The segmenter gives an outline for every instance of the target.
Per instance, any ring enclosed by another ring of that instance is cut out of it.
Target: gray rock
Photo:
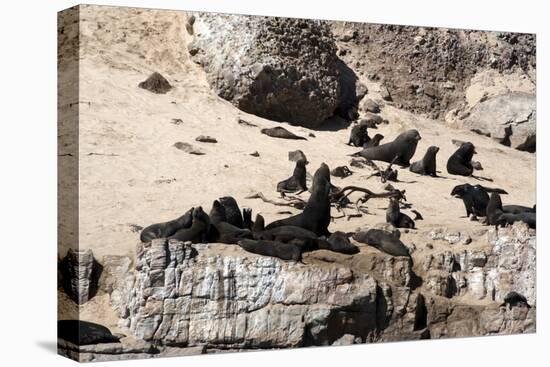
[[[288,152],[288,157],[289,161],[293,161],[295,162],[301,159],[305,160],[307,163],[307,159],[305,154],[300,150],[295,150],[297,151],[292,151]]]
[[[506,145],[528,151],[532,151],[536,150],[536,99],[535,95],[521,92],[513,92],[507,94],[496,96],[479,103],[470,110],[470,115],[460,122],[461,127],[469,129],[494,138]]]
[[[340,86],[336,47],[330,30],[325,22],[312,20],[203,13],[197,13],[193,28],[195,37],[191,47],[199,49],[192,58],[206,70],[208,81],[213,90],[221,97],[231,102],[241,110],[276,121],[285,121],[308,127],[315,127],[327,118],[332,116],[340,102]]]
[[[98,279],[101,273],[101,265],[95,260],[91,249],[79,251],[74,251],[73,249],[69,249],[66,255],[60,263],[60,268],[62,277],[62,281],[65,292],[70,298],[78,304],[84,304],[95,295],[98,287]]]
[[[378,113],[380,112],[380,108],[378,104],[371,99],[365,99],[362,104],[362,108],[367,111],[373,113]]]
[[[149,91],[156,94],[165,94],[173,88],[170,84],[166,79],[166,78],[159,73],[155,72],[149,76],[145,81],[138,83],[138,87]]]

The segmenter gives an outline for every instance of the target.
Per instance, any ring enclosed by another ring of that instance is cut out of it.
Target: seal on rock
[[[477,217],[485,217],[487,212],[487,206],[490,200],[489,193],[495,192],[501,194],[508,194],[505,190],[497,188],[491,188],[480,185],[472,185],[467,183],[465,184],[455,186],[451,192],[452,196],[462,199],[466,210],[466,217],[473,215]]]
[[[248,238],[252,238],[252,232],[249,230],[240,228],[228,222],[227,219],[225,208],[218,200],[214,200],[210,213],[210,217],[212,225],[212,229],[209,236],[209,242],[217,242],[229,244],[236,244],[241,239]]]
[[[304,137],[298,136],[293,133],[282,127],[275,127],[271,128],[267,128],[261,129],[261,133],[262,133],[271,137],[279,138],[283,139],[304,140],[308,140]]]
[[[145,243],[149,242],[154,239],[163,238],[169,237],[175,233],[180,229],[189,228],[192,224],[192,213],[194,208],[191,208],[184,214],[180,217],[171,221],[153,224],[143,229],[140,235],[140,240]]]
[[[390,163],[394,163],[406,167],[410,165],[410,160],[415,153],[418,141],[422,138],[417,130],[412,129],[402,133],[396,137],[394,141],[374,147],[370,147],[362,150],[362,151],[355,153],[351,156],[361,156],[370,160],[384,161]]]
[[[506,225],[510,225],[516,222],[521,221],[527,224],[531,228],[536,229],[536,213],[530,212],[521,212],[516,214],[504,212],[498,216],[495,224],[497,228],[500,226],[505,227]]]
[[[208,215],[203,210],[201,206],[200,206],[193,209],[192,216],[192,224],[190,228],[184,228],[180,229],[175,233],[167,239],[173,239],[184,242],[189,241],[193,243],[206,243],[208,239],[208,235],[210,231],[210,219]]]
[[[247,229],[251,230],[253,225],[252,218],[252,209],[250,208],[243,208],[242,212],[243,220],[243,229]]]
[[[490,198],[490,199],[487,205],[486,212],[487,220],[487,224],[492,225],[497,225],[497,221],[500,215],[504,213],[501,199],[498,193],[492,192]]]
[[[301,261],[302,253],[299,247],[290,243],[284,243],[276,241],[262,240],[254,240],[246,239],[238,241],[238,245],[246,251],[256,254],[266,256],[276,257],[285,260]]]
[[[453,175],[470,176],[472,175],[474,169],[471,162],[473,155],[476,154],[475,148],[473,144],[469,142],[466,142],[461,145],[449,158],[447,162],[447,169],[448,173]]]
[[[504,298],[504,302],[499,306],[503,307],[508,305],[511,308],[518,306],[518,305],[525,306],[528,308],[532,308],[531,307],[528,303],[526,298],[522,295],[514,291],[510,291]]]
[[[365,243],[393,256],[405,256],[410,258],[410,253],[406,246],[402,243],[400,239],[391,233],[382,230],[376,229],[371,229],[365,232],[358,232],[353,235],[353,239],[361,243]]]
[[[329,235],[328,226],[330,223],[330,202],[329,193],[331,188],[329,167],[323,162],[320,167],[315,173],[313,178],[312,191],[311,195],[302,213],[283,219],[270,223],[265,229],[270,229],[282,226],[295,226],[310,230],[319,236],[324,235]]]
[[[359,248],[351,243],[346,233],[339,231],[332,233],[327,240],[330,246],[329,250],[340,253],[347,254],[351,255],[359,252]]]
[[[436,156],[439,150],[438,146],[430,146],[427,150],[422,160],[412,163],[409,169],[413,172],[422,175],[429,175],[435,177],[437,176],[436,169]]]
[[[219,201],[224,208],[225,212],[226,222],[235,226],[239,228],[243,228],[243,218],[241,212],[236,200],[230,196],[220,197]]]
[[[397,228],[410,228],[415,229],[415,223],[407,214],[401,213],[399,205],[399,201],[395,198],[389,198],[389,205],[386,211],[386,222],[391,224]]]
[[[300,158],[296,163],[292,176],[287,179],[282,181],[277,184],[277,192],[286,193],[291,193],[307,191],[306,174],[306,161]]]

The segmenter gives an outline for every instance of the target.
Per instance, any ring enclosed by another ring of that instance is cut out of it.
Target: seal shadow
[[[47,341],[43,340],[41,341],[36,341],[36,345],[46,351],[50,353],[57,354],[57,342],[51,341]]]

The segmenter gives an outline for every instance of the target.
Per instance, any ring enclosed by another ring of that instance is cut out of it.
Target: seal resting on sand
[[[382,161],[397,164],[401,166],[408,167],[410,164],[410,160],[415,153],[418,141],[422,138],[417,130],[413,129],[405,132],[397,136],[394,141],[374,147],[370,147],[362,150],[362,151],[355,153],[351,156],[361,156],[368,159]]]

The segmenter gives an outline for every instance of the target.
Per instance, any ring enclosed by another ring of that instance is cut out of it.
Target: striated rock
[[[193,27],[195,37],[191,47],[195,50],[193,60],[201,65],[206,72],[209,84],[219,96],[231,102],[243,111],[276,121],[284,121],[307,127],[315,127],[333,114],[339,106],[341,93],[338,64],[337,49],[328,25],[322,21],[282,18],[200,13],[196,17]],[[355,84],[352,92],[355,96]]]
[[[66,294],[74,301],[78,304],[84,304],[97,293],[97,283],[102,271],[101,265],[95,260],[91,249],[80,251],[76,251],[69,249],[66,255],[60,263],[60,267],[63,287]]]

